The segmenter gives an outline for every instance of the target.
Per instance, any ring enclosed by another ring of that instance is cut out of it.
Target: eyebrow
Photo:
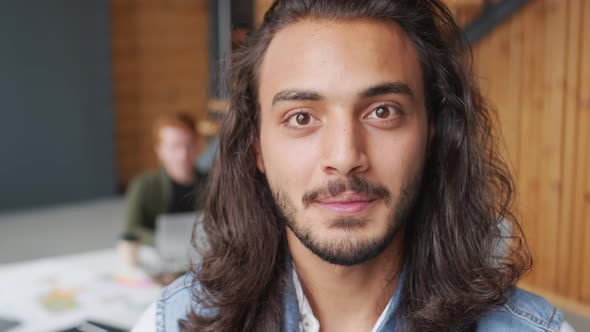
[[[394,82],[387,82],[370,87],[362,91],[358,94],[360,97],[367,98],[388,94],[396,94],[405,95],[414,98],[414,94],[410,87],[407,84],[400,81],[396,81]],[[274,97],[272,101],[272,106],[279,102],[290,101],[320,101],[325,99],[326,97],[314,91],[306,90],[289,89],[278,92]]]
[[[414,94],[410,87],[406,83],[399,81],[393,82],[388,82],[377,85],[369,88],[361,92],[360,95],[365,98],[373,97],[388,94],[396,94],[405,95],[409,97],[414,98]]]
[[[325,97],[314,91],[298,90],[293,89],[291,90],[285,90],[278,93],[274,96],[272,102],[272,106],[279,102],[286,101],[299,101],[303,100],[310,101],[317,101],[325,99]]]

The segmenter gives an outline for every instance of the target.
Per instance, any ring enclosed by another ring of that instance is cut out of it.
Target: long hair
[[[307,18],[337,20],[367,19],[399,24],[416,48],[422,70],[428,122],[437,129],[424,170],[422,185],[413,215],[403,230],[403,262],[406,275],[397,312],[406,331],[443,331],[472,329],[480,314],[504,303],[518,280],[530,267],[532,263],[520,226],[511,211],[513,184],[511,176],[497,149],[493,128],[494,114],[485,103],[471,73],[471,51],[448,9],[439,0],[278,0],[266,14],[261,27],[232,58],[229,74],[230,107],[220,128],[220,148],[210,179],[204,225],[210,246],[200,266],[194,268],[194,296],[200,307],[213,310],[214,316],[192,312],[181,325],[184,330],[207,331],[280,331],[281,321],[281,290],[284,285],[288,253],[286,248],[285,223],[277,208],[265,177],[256,167],[255,146],[259,133],[258,71],[268,46],[275,34],[286,26]]]

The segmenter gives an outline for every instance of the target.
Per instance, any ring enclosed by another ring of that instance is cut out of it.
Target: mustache
[[[346,191],[352,191],[366,196],[384,200],[388,205],[391,200],[391,193],[385,186],[380,184],[371,182],[365,179],[355,176],[348,178],[342,178],[330,180],[324,185],[318,188],[313,189],[304,193],[302,200],[303,206],[306,207],[315,201],[322,197],[331,196],[335,196]]]

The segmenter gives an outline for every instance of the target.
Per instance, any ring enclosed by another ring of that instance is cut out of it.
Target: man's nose
[[[347,176],[364,172],[369,168],[369,161],[366,149],[366,132],[362,125],[353,119],[341,119],[327,124],[321,138],[322,140],[322,149],[321,166],[323,171],[328,174],[338,174],[343,176]]]
[[[179,154],[181,159],[184,160],[192,159],[191,158],[191,156],[190,149],[186,148],[182,148],[184,149],[181,149]]]

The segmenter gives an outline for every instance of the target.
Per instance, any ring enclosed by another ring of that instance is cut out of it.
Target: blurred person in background
[[[132,181],[127,190],[127,219],[125,235],[128,238],[135,238],[144,244],[153,245],[157,215],[165,214],[189,212],[202,209],[201,193],[205,185],[206,175],[195,167],[195,159],[199,153],[203,142],[197,130],[197,125],[191,115],[180,112],[160,116],[155,122],[153,134],[155,143],[155,151],[161,164],[160,168],[139,176]]]

